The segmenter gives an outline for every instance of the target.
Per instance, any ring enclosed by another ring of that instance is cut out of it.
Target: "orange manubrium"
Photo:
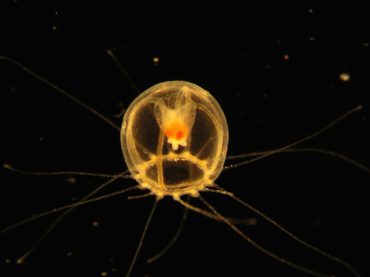
[[[178,140],[182,140],[185,138],[186,138],[188,132],[187,127],[183,122],[177,122],[179,121],[171,123],[167,126],[166,127],[164,132],[167,137],[168,138]]]

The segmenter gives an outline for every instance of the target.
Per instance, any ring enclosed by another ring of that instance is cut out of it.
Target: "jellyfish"
[[[238,203],[244,208],[248,208],[300,244],[330,260],[338,263],[356,276],[361,276],[353,267],[346,262],[306,242],[290,232],[274,220],[247,203],[215,181],[223,171],[242,166],[275,154],[292,151],[305,151],[292,148],[322,133],[341,120],[356,111],[360,110],[361,106],[354,108],[320,130],[300,140],[277,149],[255,153],[229,156],[229,160],[244,158],[249,159],[224,167],[229,137],[226,117],[216,99],[207,91],[199,86],[187,81],[166,81],[153,86],[141,93],[131,104],[125,112],[121,129],[109,119],[84,103],[12,59],[5,58],[9,61],[55,89],[94,114],[120,132],[121,147],[128,170],[117,174],[100,174],[81,172],[54,172],[46,173],[21,171],[5,163],[5,168],[21,173],[41,175],[78,175],[103,177],[109,179],[77,202],[36,215],[1,230],[4,233],[19,226],[47,215],[59,212],[64,212],[47,230],[37,243],[17,261],[20,265],[25,259],[66,215],[79,206],[99,201],[129,192],[138,191],[143,193],[131,198],[154,198],[155,200],[127,272],[128,277],[135,269],[135,265],[157,206],[163,198],[170,198],[186,208],[216,221],[223,223],[244,240],[266,255],[277,261],[300,271],[316,276],[330,276],[330,273],[322,273],[276,254],[253,240],[238,225],[249,222],[225,216],[222,211],[207,201],[203,194],[208,193],[230,198]],[[123,178],[131,178],[137,180],[137,185],[100,196],[95,195],[114,182]],[[344,156],[324,150],[313,149],[309,150],[336,156],[368,171],[366,167]],[[190,203],[189,198],[196,198],[203,204],[202,208]],[[168,250],[167,246],[164,252],[160,252],[160,256]]]

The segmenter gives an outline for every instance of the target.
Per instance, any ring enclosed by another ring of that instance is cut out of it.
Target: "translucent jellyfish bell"
[[[167,195],[177,198],[185,194],[197,195],[199,191],[212,184],[222,171],[227,152],[228,138],[228,128],[225,116],[220,106],[210,93],[193,83],[182,81],[168,81],[152,86],[141,94],[131,103],[124,116],[121,131],[121,145],[125,161],[132,175],[142,188],[148,189],[160,198]]]

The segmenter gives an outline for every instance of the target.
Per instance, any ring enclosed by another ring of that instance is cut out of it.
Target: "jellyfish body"
[[[168,81],[152,86],[141,94],[131,103],[124,116],[121,131],[121,144],[126,164],[132,175],[137,181],[141,187],[149,190],[160,198],[166,196],[177,198],[185,194],[197,195],[199,191],[212,184],[222,171],[227,152],[228,138],[228,129],[225,116],[220,106],[210,93],[198,86],[189,82],[181,81]]]

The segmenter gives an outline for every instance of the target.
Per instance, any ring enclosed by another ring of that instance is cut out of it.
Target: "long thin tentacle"
[[[14,167],[6,163],[2,165],[5,169],[21,174],[29,175],[46,176],[50,176],[71,175],[88,176],[92,177],[113,178],[117,177],[120,178],[131,178],[131,175],[128,170],[125,171],[121,173],[115,174],[96,173],[92,172],[72,171],[53,171],[47,172],[35,171],[25,170],[17,168]]]
[[[185,207],[195,212],[214,220],[218,221],[222,221],[223,220],[215,215],[215,214],[198,207],[195,206],[185,201],[180,198],[176,198],[175,200]],[[227,217],[228,220],[234,224],[241,225],[254,225],[256,224],[256,220],[254,218],[250,219],[234,218]]]
[[[17,61],[11,58],[3,56],[0,56],[0,60],[3,60],[8,62],[18,67],[31,76],[45,84],[56,91],[60,94],[66,97],[83,108],[85,109],[99,118],[118,131],[120,131],[120,126],[119,126],[104,115],[98,111],[69,93],[63,89],[53,83],[35,72],[30,69]]]
[[[356,276],[361,277],[360,273],[354,269],[351,265],[341,259],[326,252],[312,245],[300,238],[295,235],[289,231],[284,227],[271,218],[260,211],[256,208],[244,201],[239,198],[232,193],[225,190],[219,186],[217,186],[221,189],[220,191],[214,190],[210,192],[219,193],[230,197],[239,203],[252,211],[261,217],[281,231],[303,246],[335,262],[344,266],[352,272]]]
[[[139,253],[141,249],[147,232],[151,221],[152,219],[158,203],[159,201],[160,200],[156,199],[154,204],[146,221],[144,229],[139,241],[139,242],[133,257],[128,270],[126,274],[126,277],[128,277],[131,275],[132,271],[137,259]]]
[[[285,151],[296,146],[314,138],[318,136],[330,128],[334,126],[338,123],[352,114],[358,111],[362,110],[363,106],[359,105],[340,116],[336,119],[319,130],[301,139],[287,145],[280,147],[276,149],[246,161],[243,161],[232,165],[226,166],[224,167],[224,171],[247,164],[257,161],[277,153]]]
[[[124,76],[131,86],[136,93],[139,94],[140,92],[139,88],[138,87],[131,77],[127,70],[123,67],[121,63],[120,63],[115,55],[112,50],[108,49],[107,52],[107,53],[113,61],[117,66],[121,72],[123,76]]]
[[[288,149],[281,151],[273,153],[276,154],[281,154],[290,153],[305,152],[318,153],[334,157],[344,161],[368,173],[370,173],[370,168],[359,162],[343,154],[333,151],[325,149],[317,148],[294,148],[292,149]],[[252,157],[261,156],[270,153],[276,150],[269,150],[265,151],[255,152],[250,153],[234,155],[229,156],[225,159],[229,160],[232,160]]]
[[[161,257],[170,250],[180,236],[183,229],[185,225],[186,220],[188,215],[188,208],[184,207],[184,209],[180,223],[173,237],[172,238],[163,249],[156,254],[151,257],[147,259],[147,263],[152,263],[159,259]]]
[[[266,255],[281,263],[282,263],[298,270],[309,274],[314,276],[321,277],[330,277],[331,275],[321,273],[317,271],[308,268],[281,257],[265,248],[256,242],[244,233],[221,214],[209,203],[201,196],[199,196],[200,200],[218,217],[235,232],[254,247]]]
[[[18,264],[22,264],[26,258],[30,256],[30,254],[34,252],[45,239],[60,222],[70,213],[75,209],[78,207],[76,206],[70,208],[65,211],[51,224],[37,241],[20,257],[17,261]],[[87,200],[105,188],[110,184],[119,178],[124,173],[120,173],[115,176],[106,182],[105,182],[79,200],[80,201],[78,202]]]
[[[13,229],[23,225],[27,223],[31,222],[49,215],[63,211],[72,208],[92,203],[106,199],[123,194],[129,191],[131,191],[135,189],[139,189],[139,185],[135,185],[135,186],[127,188],[100,196],[90,199],[70,204],[55,208],[51,210],[37,214],[29,218],[20,221],[16,223],[4,228],[0,230],[0,234],[6,233],[7,232]]]

